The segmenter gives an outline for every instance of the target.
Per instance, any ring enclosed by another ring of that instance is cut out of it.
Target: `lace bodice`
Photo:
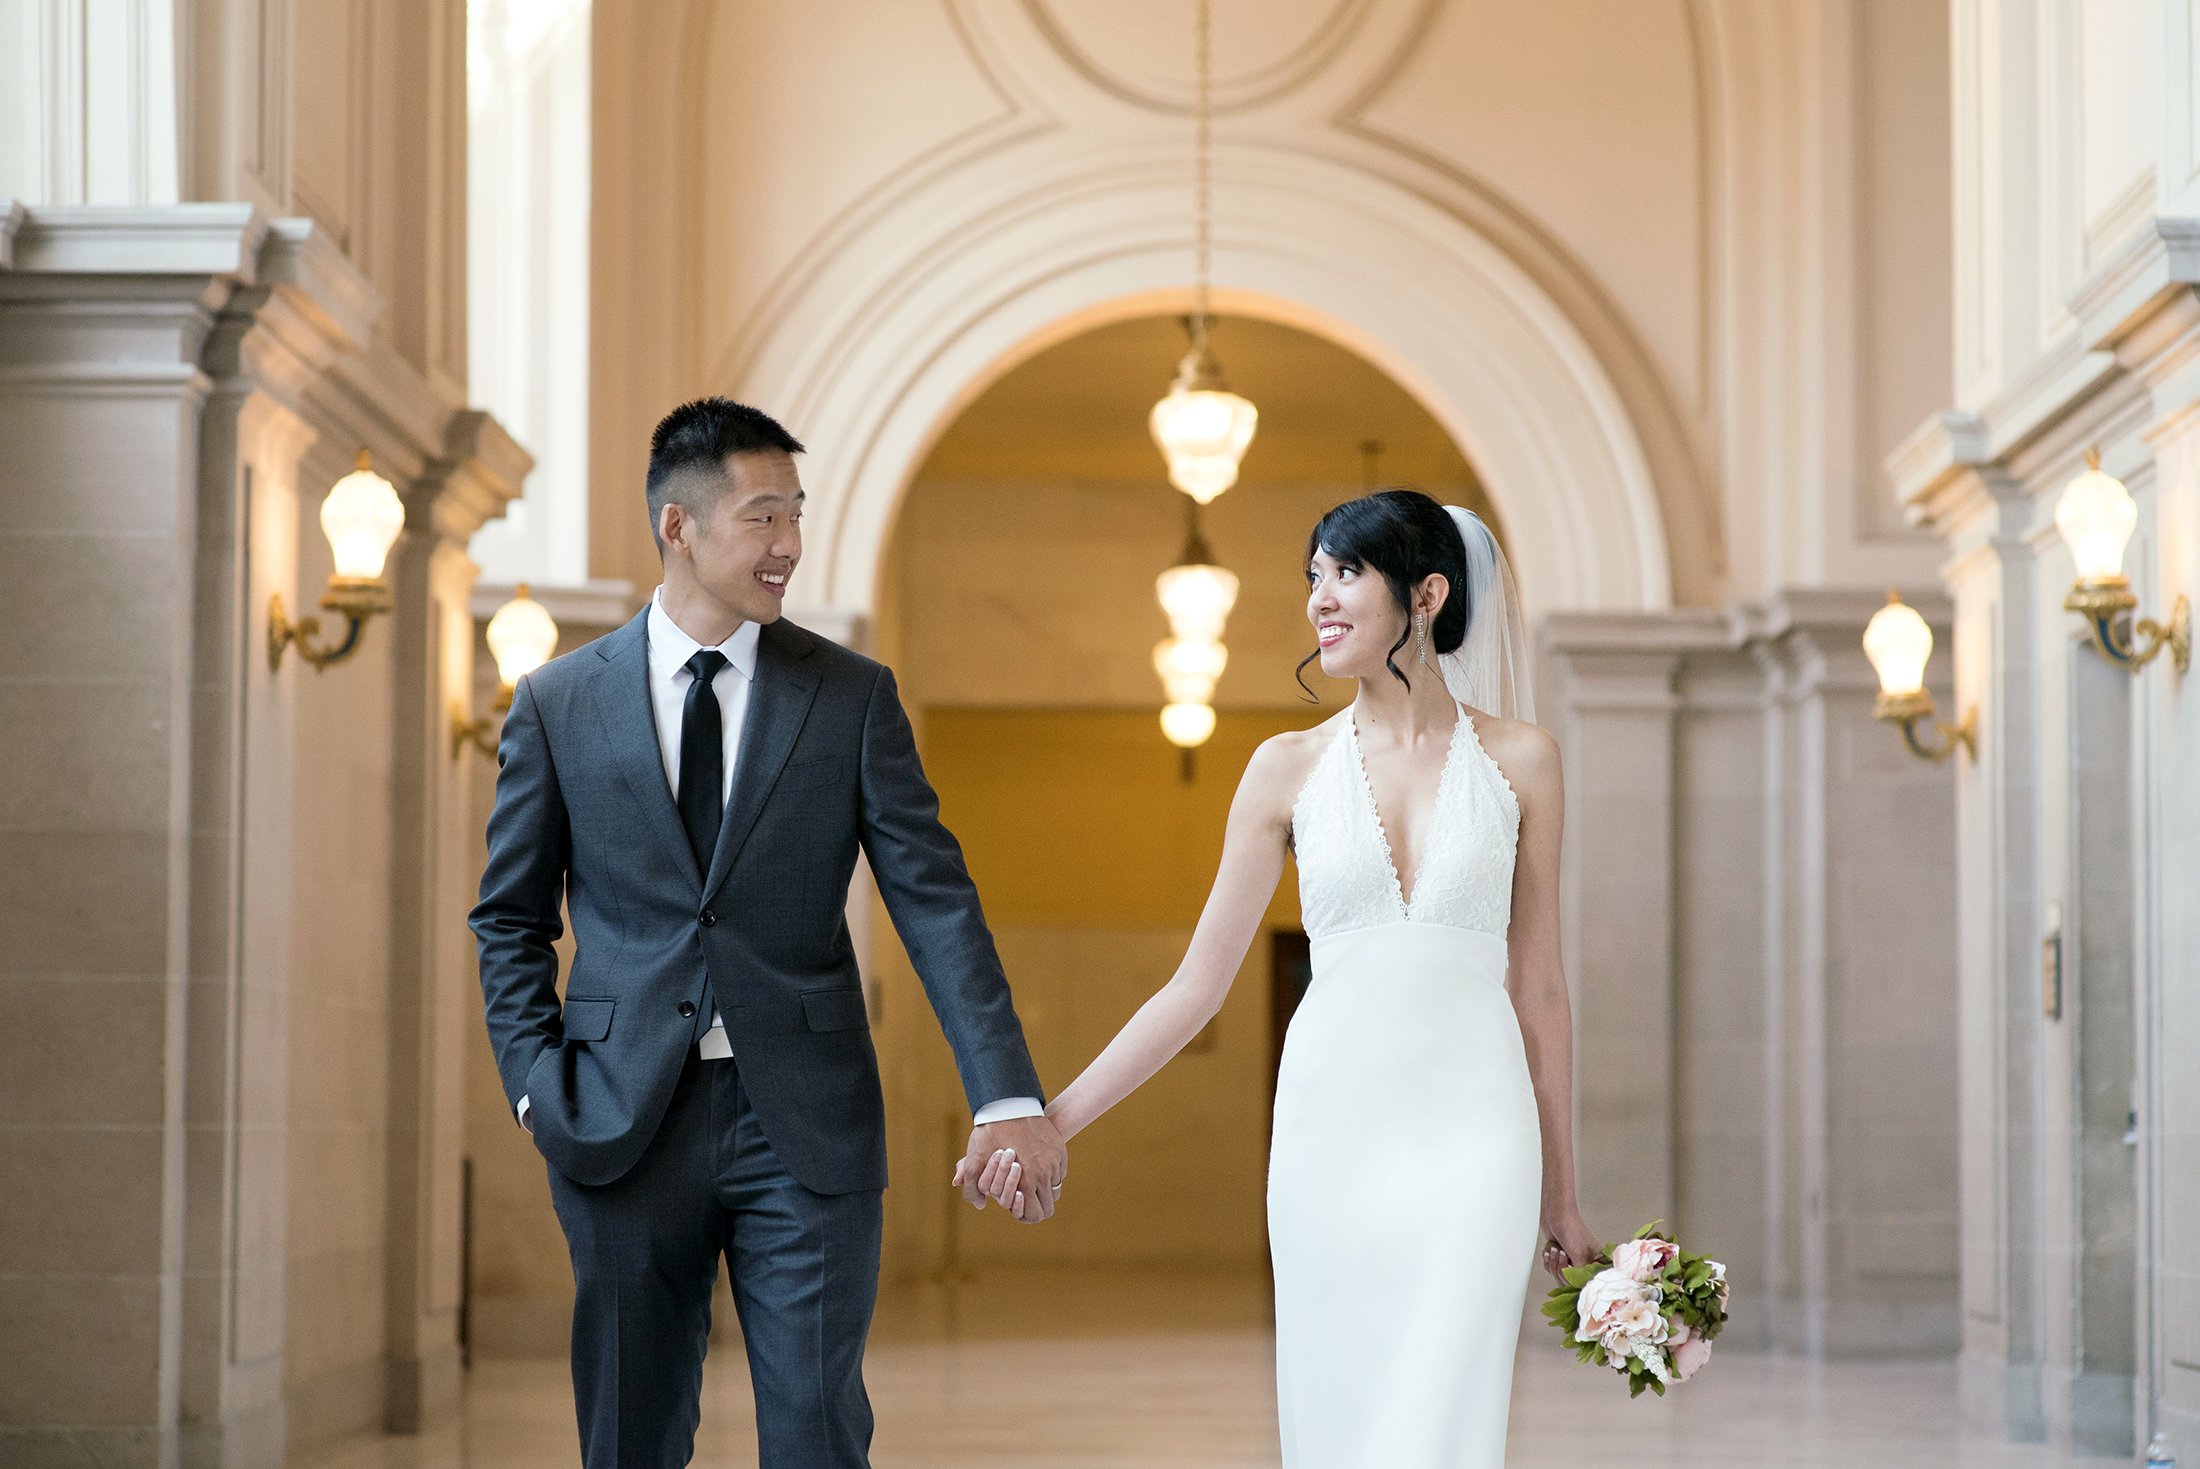
[[[1310,937],[1393,923],[1426,923],[1477,930],[1504,937],[1508,931],[1520,812],[1516,795],[1463,711],[1456,725],[1440,778],[1420,869],[1415,877],[1410,908],[1401,895],[1396,866],[1381,825],[1349,708],[1328,723],[1333,733],[1296,799],[1292,817],[1293,843],[1298,867],[1303,926]]]

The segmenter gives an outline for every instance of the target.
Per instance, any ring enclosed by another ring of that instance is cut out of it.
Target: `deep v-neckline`
[[[1426,870],[1434,853],[1430,842],[1426,840],[1409,895],[1399,869],[1365,763],[1364,753],[1357,736],[1356,705],[1346,711],[1346,736],[1365,801],[1366,808],[1375,831],[1391,893],[1404,920],[1411,921],[1413,901],[1421,894]],[[1455,764],[1462,726],[1470,719],[1463,705],[1454,704],[1458,715],[1447,747],[1427,819],[1432,823],[1440,816]]]

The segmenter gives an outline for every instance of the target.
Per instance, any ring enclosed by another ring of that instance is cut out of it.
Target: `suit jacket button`
[[[699,921],[701,925],[706,928],[714,926],[717,920],[714,911],[705,908],[700,915]]]
[[[678,1013],[683,1018],[692,1018],[696,1013],[696,1006],[690,1001],[681,1001],[678,1007]]]

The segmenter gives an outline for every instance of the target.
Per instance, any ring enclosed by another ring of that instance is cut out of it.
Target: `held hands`
[[[1028,1224],[1041,1222],[1053,1215],[1067,1174],[1067,1149],[1058,1129],[1048,1117],[1009,1119],[974,1129],[964,1158],[956,1166],[952,1182],[974,1208],[982,1210],[989,1199],[1006,1207],[1017,1220]]]

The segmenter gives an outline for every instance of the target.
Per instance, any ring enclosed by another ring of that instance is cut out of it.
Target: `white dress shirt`
[[[654,724],[668,786],[677,801],[685,700],[694,676],[685,665],[704,646],[682,630],[664,609],[661,585],[652,598],[646,622],[650,695]],[[730,807],[740,741],[756,671],[761,624],[746,621],[715,647],[730,665],[716,675],[710,687],[720,703],[722,739],[722,806]],[[1034,1097],[1001,1098],[979,1109],[974,1125],[1043,1114],[1044,1106]],[[698,1044],[698,1056],[705,1060],[730,1059],[733,1054],[720,1013],[714,1013],[711,1026]],[[517,1113],[524,1127],[530,1102],[523,1096]]]

